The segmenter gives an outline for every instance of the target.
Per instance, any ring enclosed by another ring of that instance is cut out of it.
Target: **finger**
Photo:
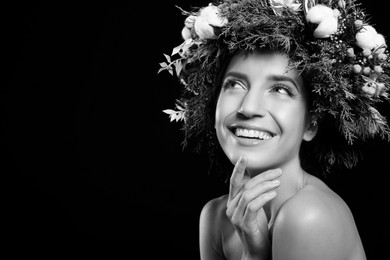
[[[234,169],[230,179],[229,198],[229,201],[233,199],[237,194],[239,190],[239,189],[242,185],[244,175],[246,167],[246,158],[242,156],[241,156],[235,165]]]
[[[275,188],[276,188],[280,185],[280,181],[276,179],[277,180],[267,181],[259,183],[251,189],[242,191],[238,204],[235,211],[235,218],[242,219],[246,213],[246,212],[253,202],[254,201],[258,201],[252,206],[259,206],[257,205],[264,206],[259,203],[264,200],[266,204],[269,193],[273,194]],[[257,207],[253,210],[258,210],[258,208]],[[264,198],[266,199],[261,199]]]
[[[257,197],[249,203],[248,204],[245,210],[243,217],[243,221],[247,223],[253,223],[257,220],[259,212],[264,206],[267,203],[276,197],[277,193],[275,190],[272,190],[265,193],[264,193]]]
[[[241,193],[238,193],[235,197],[227,202],[226,215],[229,219],[232,219],[233,215],[234,215],[238,205],[239,199],[240,201]]]
[[[257,175],[245,183],[245,187],[246,189],[250,189],[262,182],[270,181],[275,179],[281,176],[282,174],[282,170],[279,168],[275,169],[269,170]]]

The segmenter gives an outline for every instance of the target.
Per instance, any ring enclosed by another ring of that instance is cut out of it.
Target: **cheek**
[[[240,100],[236,97],[228,96],[230,95],[225,95],[221,94],[218,99],[217,106],[216,104],[215,120],[216,126],[221,125],[223,125],[223,123],[228,116],[236,112],[240,104]]]
[[[221,105],[220,98],[219,98],[216,105],[215,116],[215,124],[216,126],[221,123],[222,114],[223,110]]]
[[[307,112],[305,106],[301,104],[294,106],[290,106],[286,107],[282,106],[277,106],[279,107],[275,108],[277,112],[274,114],[276,115],[283,131],[288,131],[296,135],[303,135],[303,132],[306,126],[306,114]]]

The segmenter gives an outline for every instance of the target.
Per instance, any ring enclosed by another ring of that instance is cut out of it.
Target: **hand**
[[[270,255],[271,247],[269,239],[268,221],[264,212],[263,207],[266,203],[273,199],[276,195],[276,191],[274,189],[278,187],[280,183],[277,179],[281,174],[281,170],[279,169],[266,171],[252,178],[249,177],[246,171],[246,159],[241,156],[234,168],[230,181],[230,187],[226,213],[231,222],[234,226],[240,238],[244,248],[243,257],[247,259],[266,259]]]

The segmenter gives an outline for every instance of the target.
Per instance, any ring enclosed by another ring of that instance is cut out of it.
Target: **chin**
[[[253,158],[249,157],[247,160],[247,169],[253,171],[263,171],[268,170],[273,168],[277,168],[276,163],[269,160],[263,157],[264,158]]]

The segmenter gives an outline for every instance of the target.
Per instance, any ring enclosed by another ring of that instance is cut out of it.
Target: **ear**
[[[310,123],[309,123],[303,136],[303,140],[307,141],[311,141],[316,135],[318,131],[318,124],[312,122]]]

